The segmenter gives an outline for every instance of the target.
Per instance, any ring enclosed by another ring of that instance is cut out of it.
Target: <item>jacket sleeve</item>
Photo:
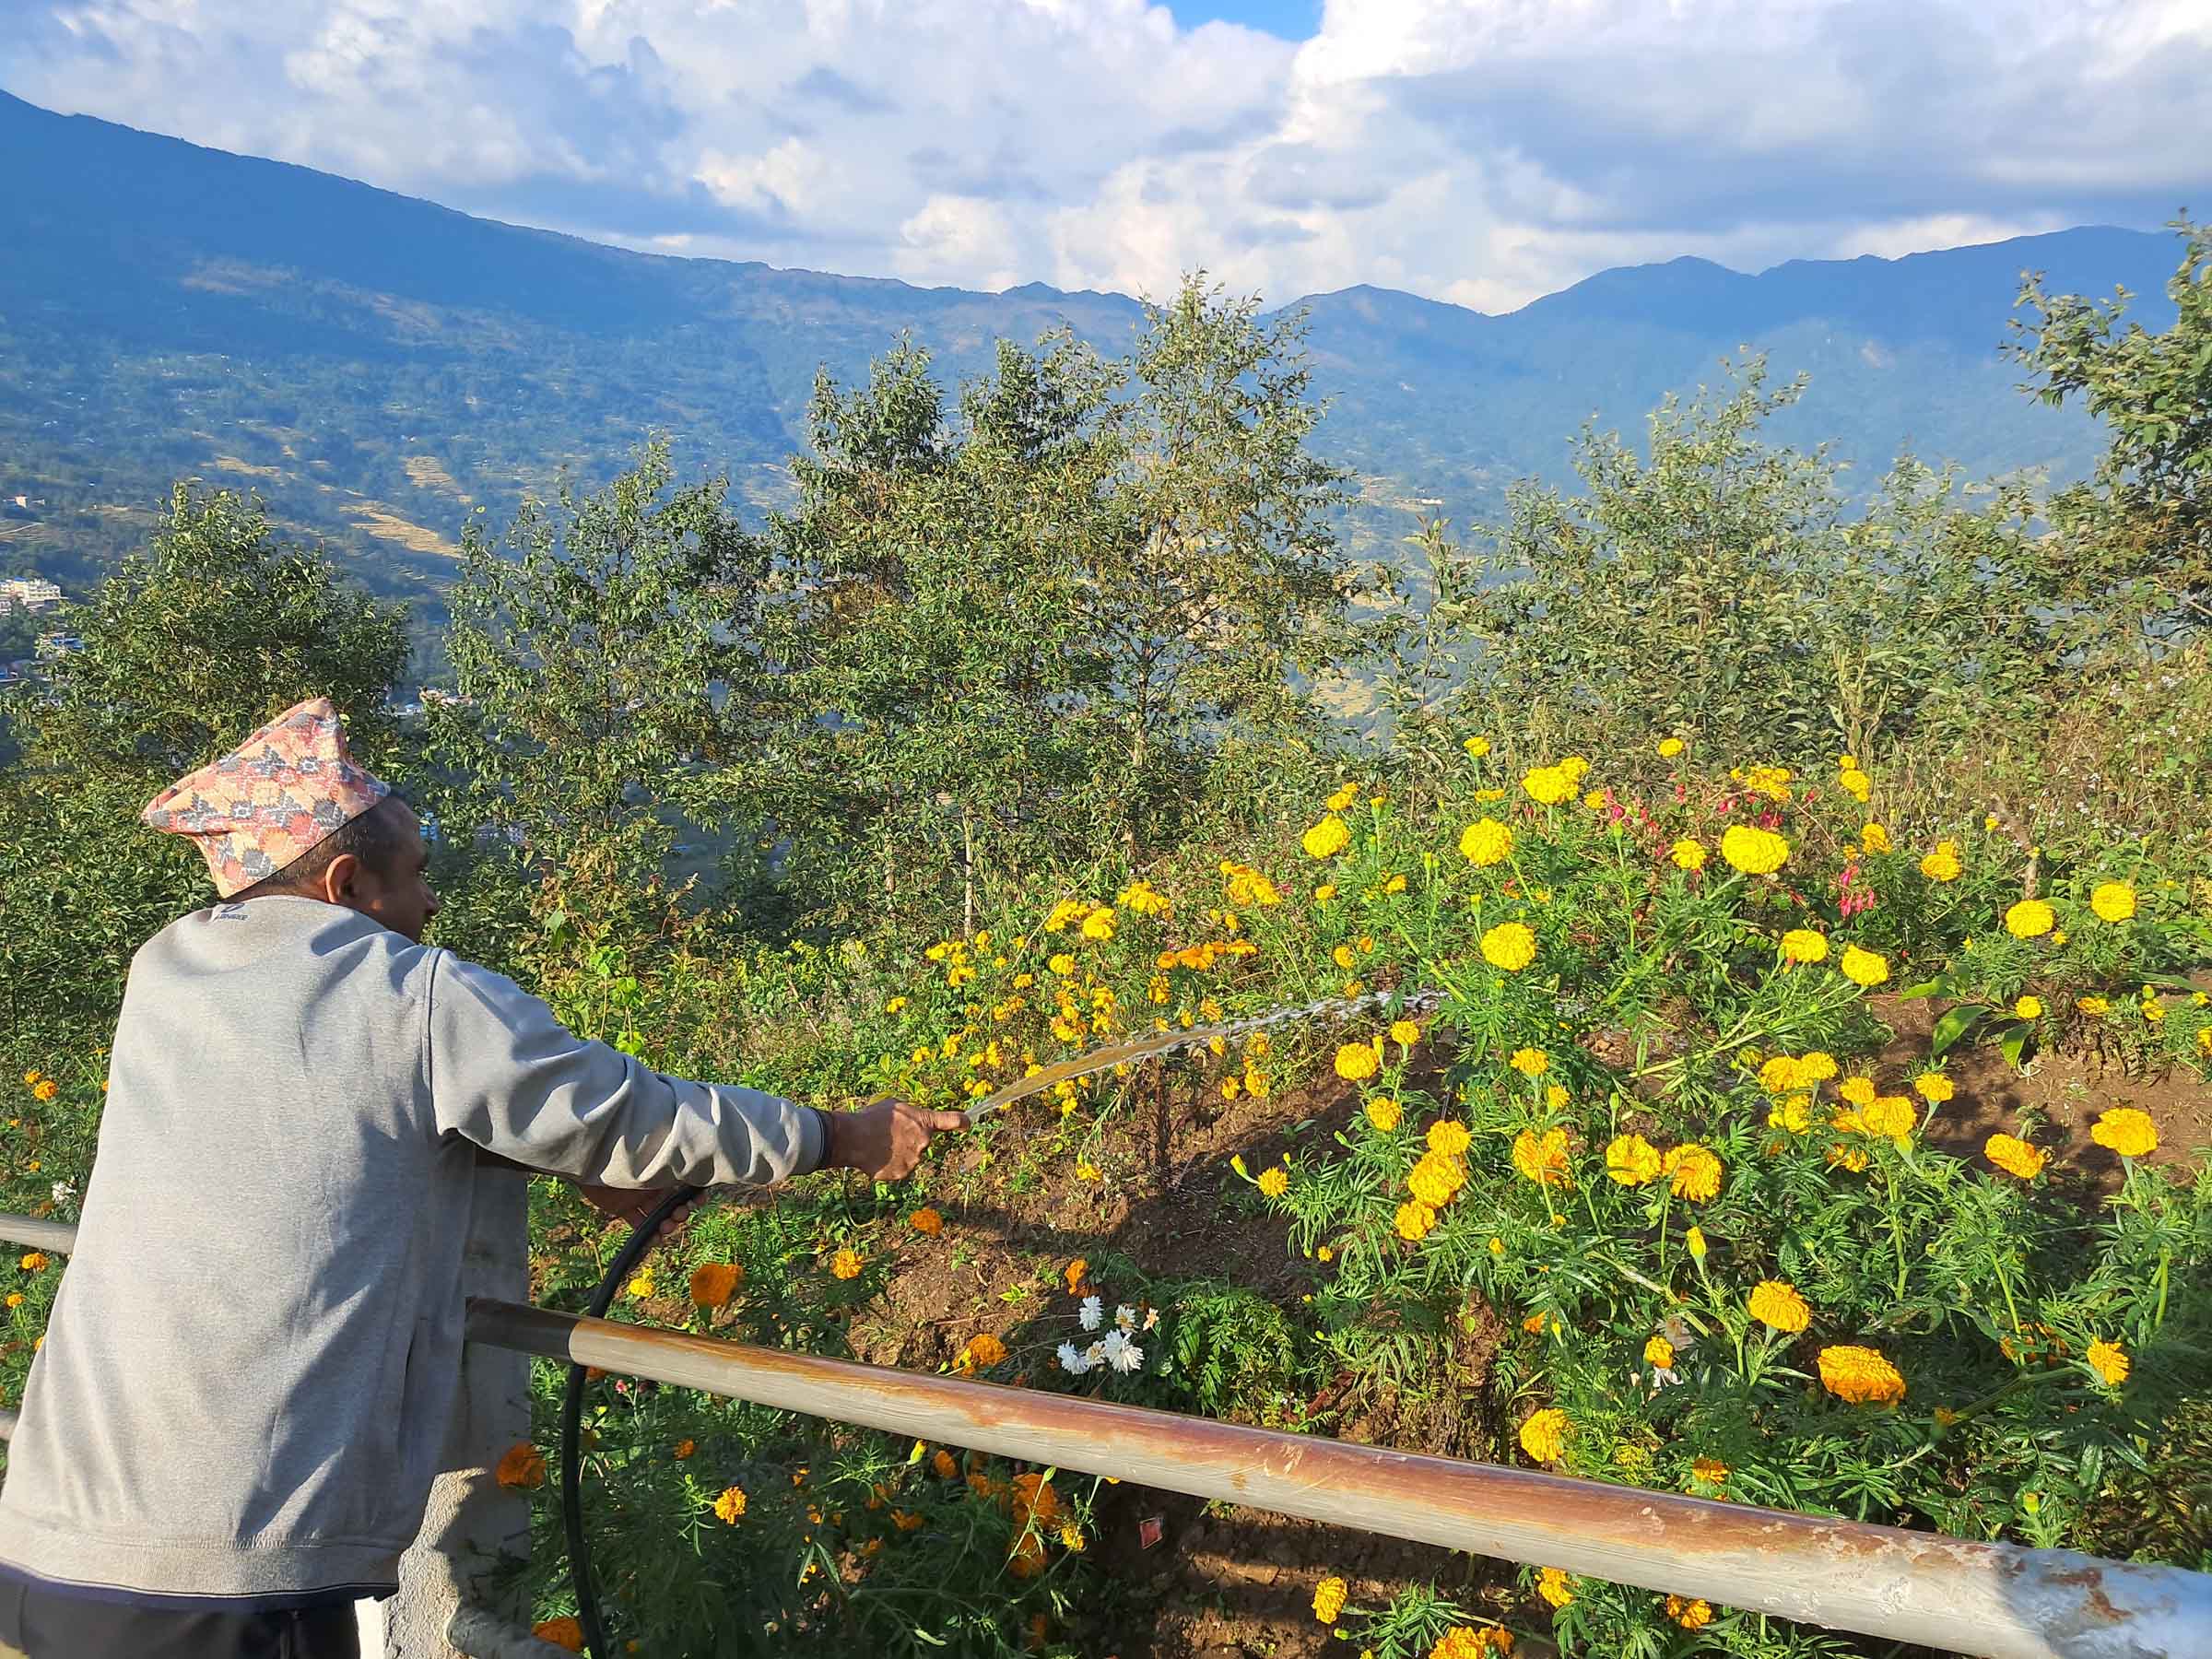
[[[606,1043],[581,1039],[563,1028],[545,1004],[501,975],[439,950],[430,971],[427,1036],[431,1108],[436,1129],[527,1167],[615,1187],[768,1185],[821,1167],[827,1149],[823,1114],[779,1097],[738,1087],[666,1077]]]

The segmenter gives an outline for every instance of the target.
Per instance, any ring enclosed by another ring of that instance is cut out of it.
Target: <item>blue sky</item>
[[[333,171],[472,211],[642,249],[993,289],[1027,282],[1160,294],[1193,267],[1276,300],[1370,282],[1496,312],[1608,266],[1697,254],[1752,271],[1784,259],[1889,255],[2095,221],[2148,228],[2212,199],[2206,88],[2212,85],[2212,5],[2206,0],[0,0],[0,86],[35,102]]]

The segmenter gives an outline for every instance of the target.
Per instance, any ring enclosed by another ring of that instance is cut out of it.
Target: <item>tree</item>
[[[323,551],[277,540],[260,502],[227,490],[201,493],[181,483],[147,550],[133,556],[82,605],[65,612],[59,626],[82,637],[84,650],[55,661],[53,706],[31,717],[33,754],[43,766],[120,774],[133,785],[162,783],[226,752],[256,725],[306,697],[327,695],[347,721],[350,744],[372,766],[389,757],[397,734],[386,697],[406,672],[408,655],[403,608],[380,603],[342,577]]]
[[[2091,481],[2055,494],[2048,509],[2068,560],[2067,593],[2093,629],[2112,619],[2168,642],[2212,624],[2212,227],[2176,221],[2184,244],[2182,261],[2166,291],[2178,309],[2173,325],[2159,335],[2124,322],[2130,296],[2124,287],[2109,303],[2045,292],[2040,275],[2026,281],[2018,304],[2034,313],[2027,323],[2015,319],[2014,354],[2032,376],[2027,389],[2054,406],[2076,395],[2110,428],[2111,442]]]

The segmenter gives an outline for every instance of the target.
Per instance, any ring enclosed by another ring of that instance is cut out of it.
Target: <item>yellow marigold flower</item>
[[[1331,812],[1303,832],[1300,844],[1305,853],[1316,859],[1326,859],[1341,852],[1350,843],[1349,827],[1335,812]]]
[[[1706,850],[1700,842],[1692,838],[1683,838],[1675,841],[1670,851],[1671,860],[1677,867],[1686,871],[1696,871],[1702,867],[1707,858]]]
[[[1394,1131],[1401,1120],[1402,1111],[1397,1101],[1388,1097],[1377,1096],[1367,1101],[1364,1110],[1367,1119],[1374,1128],[1384,1133]]]
[[[1663,1158],[1663,1173],[1672,1178],[1673,1195],[1688,1201],[1708,1202],[1720,1191],[1724,1171],[1721,1160],[1709,1149],[1694,1142],[1673,1147]]]
[[[1793,1335],[1802,1332],[1809,1326],[1810,1310],[1801,1295],[1789,1281],[1762,1280],[1751,1291],[1747,1300],[1748,1310],[1752,1316],[1780,1332]]]
[[[1871,988],[1886,982],[1889,976],[1889,968],[1886,957],[1853,945],[1846,947],[1839,965],[1844,977],[1863,988]]]
[[[1361,793],[1361,785],[1355,782],[1348,782],[1339,786],[1325,801],[1324,806],[1330,812],[1342,812],[1356,803]]]
[[[1675,1346],[1661,1335],[1654,1335],[1648,1338],[1643,1349],[1643,1358],[1653,1369],[1663,1371],[1671,1369],[1676,1357]]]
[[[1403,874],[1394,873],[1386,877],[1382,885],[1382,892],[1388,896],[1406,892],[1407,886],[1407,879]]]
[[[863,1262],[858,1253],[849,1248],[838,1250],[833,1258],[831,1267],[834,1277],[841,1280],[848,1280],[857,1277],[863,1270]]]
[[[1602,810],[1607,803],[1607,794],[1603,789],[1594,789],[1585,794],[1583,803],[1585,807],[1593,811]]]
[[[1854,766],[1841,771],[1838,781],[1839,786],[1863,805],[1869,800],[1871,788],[1871,780],[1868,774]]]
[[[1792,1134],[1802,1135],[1809,1130],[1811,1123],[1809,1104],[1806,1096],[1798,1095],[1771,1108],[1767,1119],[1768,1126],[1780,1127]]]
[[[2100,1339],[2089,1345],[2086,1356],[2088,1363],[2098,1371],[2107,1385],[2116,1386],[2126,1380],[2132,1368],[2131,1361],[2119,1343]]]
[[[23,1075],[23,1084],[26,1088],[35,1088],[42,1075],[34,1068],[26,1071]]]
[[[1511,855],[1513,845],[1512,833],[1508,827],[1486,816],[1467,827],[1463,832],[1458,844],[1462,855],[1477,866],[1489,866],[1502,862]]]
[[[1430,1126],[1426,1135],[1426,1144],[1430,1150],[1441,1157],[1456,1158],[1465,1154],[1471,1143],[1471,1132],[1465,1124],[1455,1120],[1441,1119]]]
[[[740,1487],[732,1486],[725,1488],[713,1502],[713,1513],[726,1524],[734,1524],[747,1513],[747,1496]]]
[[[1891,841],[1885,827],[1877,822],[1869,821],[1863,826],[1861,836],[1862,851],[1871,854],[1886,854],[1891,851]]]
[[[1864,1109],[1863,1119],[1867,1134],[1889,1137],[1901,1143],[1910,1134],[1917,1122],[1917,1113],[1909,1098],[1902,1096],[1880,1096]]]
[[[656,1281],[652,1268],[648,1266],[640,1269],[630,1278],[625,1288],[627,1294],[641,1299],[650,1298],[654,1292]]]
[[[2098,885],[2090,896],[2090,909],[2101,919],[2109,923],[2117,924],[2129,920],[2136,914],[2137,904],[2136,890],[2130,884],[2119,881],[2110,881]]]
[[[902,995],[896,995],[888,1000],[885,1006],[885,1013],[891,1015],[895,1015],[902,1011],[908,1005],[908,999]]]
[[[1824,960],[1829,953],[1829,941],[1824,935],[1810,929],[1794,929],[1784,933],[1780,943],[1781,955],[1787,961],[1798,964],[1814,964]]]
[[[2039,998],[2031,994],[2024,994],[2016,1001],[2013,1010],[2017,1017],[2024,1020],[2033,1020],[2041,1018],[2044,1011],[2044,1006]]]
[[[1776,1054],[1763,1063],[1758,1075],[1761,1088],[1770,1095],[1782,1095],[1803,1087],[1802,1072],[1797,1061],[1794,1057],[1784,1054]]]
[[[2031,1181],[2044,1169],[2048,1158],[2041,1149],[2010,1135],[1999,1133],[1988,1136],[1983,1148],[1984,1155],[1996,1167],[2024,1181]]]
[[[1401,1019],[1391,1024],[1388,1034],[1391,1041],[1407,1049],[1417,1044],[1420,1034],[1418,1026],[1413,1021]]]
[[[1342,1612],[1347,1597],[1347,1586],[1345,1580],[1336,1576],[1330,1576],[1322,1580],[1315,1589],[1312,1599],[1312,1611],[1316,1619],[1324,1624],[1334,1624]]]
[[[545,1458],[529,1441],[518,1441],[502,1453],[495,1468],[495,1479],[500,1487],[512,1489],[530,1489],[543,1486],[546,1475]]]
[[[1524,791],[1538,803],[1548,806],[1559,805],[1571,798],[1576,792],[1577,778],[1561,766],[1532,769],[1524,774],[1521,782]]]
[[[1465,752],[1474,759],[1481,759],[1489,754],[1491,746],[1487,736],[1477,735],[1465,739],[1462,746]]]
[[[1914,1080],[1913,1088],[1931,1104],[1943,1104],[1953,1099],[1956,1093],[1954,1082],[1941,1072],[1933,1071],[1920,1074]]]
[[[1779,834],[1754,827],[1732,825],[1724,833],[1721,842],[1722,857],[1734,868],[1748,875],[1768,875],[1781,868],[1786,860],[1789,850],[1787,841]]]
[[[725,1305],[744,1281],[746,1273],[741,1265],[734,1264],[708,1263],[696,1267],[689,1279],[689,1296],[694,1306],[703,1309],[713,1309]]]
[[[59,1091],[59,1083],[53,1077],[41,1077],[32,1090],[35,1099],[42,1102],[48,1102],[55,1099]]]
[[[1073,973],[1076,965],[1073,956],[1066,953],[1056,953],[1048,959],[1048,969],[1056,975],[1065,976]]]
[[[1665,1608],[1667,1616],[1687,1630],[1694,1631],[1710,1623],[1713,1616],[1713,1611],[1710,1604],[1702,1599],[1687,1599],[1678,1595],[1671,1594],[1666,1597]]]
[[[1565,1129],[1555,1127],[1545,1132],[1540,1137],[1531,1130],[1523,1130],[1516,1138],[1511,1154],[1515,1167],[1524,1178],[1542,1185],[1568,1185],[1568,1138]]]
[[[1315,904],[1324,906],[1335,896],[1337,889],[1334,883],[1325,883],[1316,887],[1312,895]]]
[[[2041,936],[2050,933],[2055,923],[2055,915],[2051,906],[2042,900],[2030,899],[2019,900],[2008,908],[2004,916],[2004,925],[2010,935],[2024,939]]]
[[[1350,970],[1356,966],[1357,957],[1351,946],[1347,943],[1341,943],[1333,947],[1330,959],[1340,969]]]
[[[1630,1134],[1615,1137],[1606,1147],[1606,1161],[1608,1177],[1619,1185],[1633,1187],[1646,1184],[1658,1178],[1662,1171],[1661,1154],[1640,1135]]]
[[[1570,1425],[1566,1413],[1556,1406],[1536,1411],[1521,1426],[1518,1438],[1523,1450],[1537,1463],[1552,1463],[1561,1459]]]
[[[1486,961],[1498,968],[1509,971],[1516,971],[1529,965],[1535,957],[1535,936],[1529,927],[1518,922],[1508,922],[1491,927],[1480,938],[1479,948]]]
[[[1115,912],[1111,907],[1100,906],[1089,912],[1082,922],[1081,932],[1084,938],[1101,942],[1112,939],[1115,935]]]
[[[1691,1473],[1696,1479],[1716,1485],[1725,1484],[1731,1472],[1730,1466],[1717,1459],[1707,1456],[1701,1456],[1692,1461]]]
[[[1818,1368],[1823,1386],[1833,1395],[1851,1403],[1894,1404],[1903,1399],[1907,1388],[1899,1370],[1878,1350],[1862,1346],[1843,1345],[1822,1347],[1818,1357]]]
[[[1436,1218],[1434,1209],[1427,1204],[1415,1200],[1400,1204],[1395,1213],[1394,1223],[1398,1235],[1409,1241],[1419,1241],[1434,1226]]]
[[[1263,1194],[1271,1198],[1280,1198],[1287,1193],[1289,1182],[1288,1171],[1279,1164],[1263,1171],[1256,1180],[1256,1186]]]
[[[1838,1087],[1838,1094],[1844,1100],[1861,1108],[1872,1103],[1877,1095],[1877,1088],[1871,1077],[1861,1076],[1846,1077]]]
[[[1798,1060],[1798,1069],[1801,1079],[1807,1084],[1815,1084],[1833,1078],[1840,1068],[1833,1056],[1823,1051],[1809,1051]]]
[[[1379,1056],[1376,1044],[1366,1042],[1343,1044],[1336,1053],[1334,1063],[1336,1075],[1348,1081],[1362,1081],[1376,1075],[1379,1068]]]
[[[1549,1067],[1548,1056],[1541,1050],[1524,1046],[1513,1053],[1509,1061],[1511,1067],[1525,1076],[1532,1077],[1543,1075]]]
[[[1683,752],[1684,745],[1679,737],[1670,736],[1661,740],[1657,746],[1657,754],[1664,759],[1672,759]]]
[[[1962,872],[1962,865],[1958,853],[1957,843],[1944,840],[1920,861],[1920,869],[1924,877],[1940,884],[1957,879]]]
[[[1535,1587],[1538,1594],[1553,1608],[1563,1608],[1573,1602],[1570,1575],[1562,1569],[1547,1567],[1540,1570]]]
[[[2124,1157],[2136,1158],[2146,1156],[2159,1146],[2159,1137],[2155,1124],[2147,1113],[2134,1108],[2118,1108],[2102,1112],[2090,1132],[2093,1141]]]
[[[1454,1161],[1430,1153],[1419,1159],[1408,1174],[1407,1184],[1413,1197],[1432,1209],[1446,1206],[1455,1194],[1464,1179]]]
[[[580,1620],[572,1616],[563,1616],[537,1622],[532,1627],[532,1635],[540,1641],[572,1653],[582,1653],[584,1638]]]
[[[1578,782],[1589,771],[1589,761],[1579,756],[1568,756],[1557,762],[1558,768],[1571,782]]]
[[[1555,1083],[1547,1087],[1546,1093],[1546,1101],[1548,1109],[1556,1112],[1565,1109],[1571,1099],[1570,1091],[1561,1085]]]

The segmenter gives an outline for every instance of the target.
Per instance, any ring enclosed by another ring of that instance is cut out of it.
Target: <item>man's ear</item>
[[[328,903],[353,908],[366,901],[369,895],[360,889],[364,868],[359,857],[351,853],[341,853],[330,860],[315,884],[321,897]]]

